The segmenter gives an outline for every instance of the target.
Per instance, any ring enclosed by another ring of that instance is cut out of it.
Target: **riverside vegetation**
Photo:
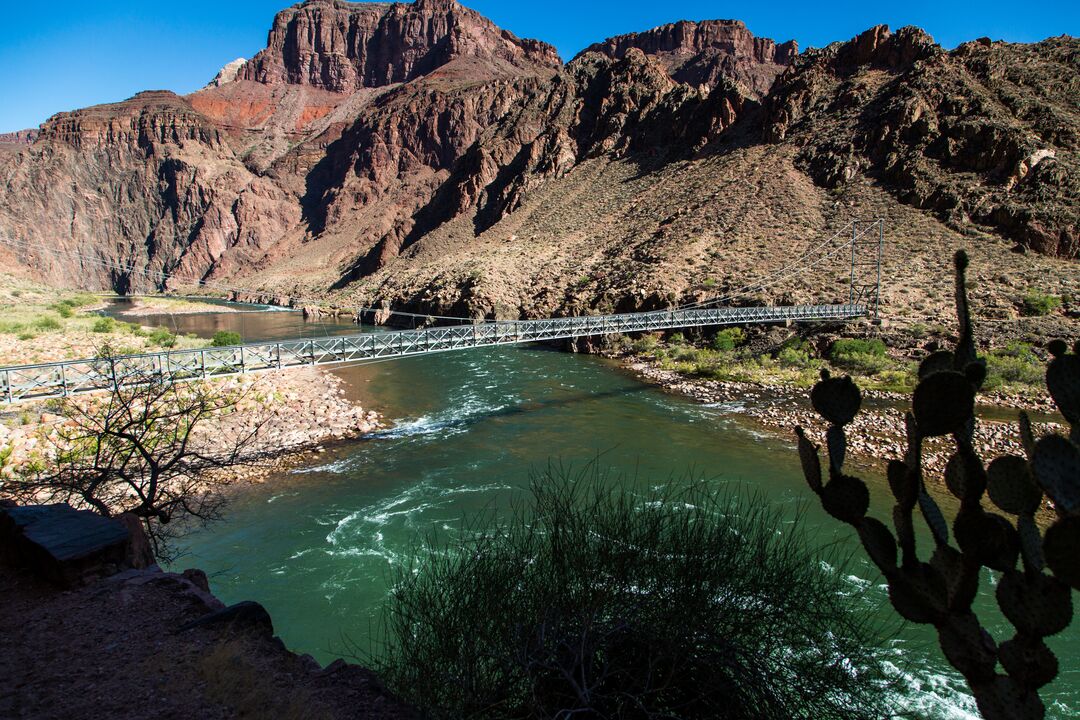
[[[909,412],[905,415],[908,442],[903,459],[889,461],[888,482],[896,501],[893,513],[894,534],[884,523],[867,515],[870,493],[864,481],[845,473],[846,429],[861,409],[862,394],[850,377],[834,378],[825,370],[810,394],[814,409],[830,423],[827,435],[828,481],[823,480],[819,450],[798,427],[799,451],[806,480],[830,515],[854,527],[870,558],[886,578],[893,607],[907,621],[930,624],[937,630],[945,657],[966,679],[986,720],[1038,720],[1047,712],[1038,692],[1058,675],[1058,660],[1043,639],[1066,630],[1073,618],[1072,591],[1080,588],[1080,341],[1070,354],[1064,341],[1051,342],[1046,384],[1054,401],[1072,428],[1068,436],[1050,433],[1037,438],[1025,413],[1018,420],[1024,454],[998,456],[987,465],[974,447],[975,398],[988,376],[986,359],[978,357],[965,287],[966,253],[955,257],[956,302],[960,333],[955,349],[936,352],[921,362]],[[955,547],[944,515],[927,491],[922,458],[925,439],[951,436],[955,449],[944,472],[945,484],[961,505],[952,526]],[[984,567],[998,575],[996,598],[1001,611],[1015,629],[1014,637],[998,643],[971,610]],[[916,506],[932,533],[935,548],[927,563],[917,553],[913,516]],[[1058,517],[1043,534],[1035,523],[1035,514],[1047,495]]]
[[[413,563],[398,569],[385,616],[387,634],[384,648],[368,659],[396,692],[433,718],[567,718],[572,717],[782,719],[874,718],[887,714],[889,685],[875,656],[884,638],[883,628],[870,622],[868,608],[849,602],[844,593],[844,559],[818,549],[801,528],[800,519],[770,508],[762,499],[690,483],[676,483],[639,495],[625,489],[622,478],[608,478],[593,464],[581,470],[553,466],[533,477],[531,503],[500,519],[485,517],[465,524],[462,541],[448,545],[431,539]]]

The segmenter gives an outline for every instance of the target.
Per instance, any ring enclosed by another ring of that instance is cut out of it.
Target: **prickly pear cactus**
[[[1067,629],[1073,618],[1072,590],[1080,590],[1080,342],[1071,349],[1058,340],[1047,347],[1053,357],[1047,369],[1047,389],[1071,428],[1069,438],[1055,434],[1034,438],[1028,417],[1021,413],[1019,424],[1026,456],[1006,455],[985,464],[973,448],[976,396],[986,376],[985,362],[977,356],[965,288],[966,254],[960,251],[955,258],[956,301],[960,335],[955,350],[935,352],[922,362],[907,421],[907,447],[904,458],[888,463],[888,483],[894,497],[893,528],[868,515],[869,491],[865,482],[843,471],[847,442],[845,428],[861,410],[861,392],[849,378],[831,378],[826,371],[811,393],[812,406],[829,424],[826,434],[828,473],[823,477],[820,453],[801,428],[795,428],[804,475],[829,515],[854,527],[869,556],[887,580],[891,602],[899,614],[909,621],[934,625],[946,658],[966,679],[985,719],[1042,719],[1046,711],[1037,691],[1058,676],[1058,661],[1043,639]],[[951,526],[927,490],[921,462],[924,438],[950,436],[956,448],[943,475],[947,489],[960,500],[960,509]],[[1002,612],[1016,630],[1014,636],[997,643],[971,611],[983,567],[1001,573],[995,597]],[[929,528],[935,545],[928,561],[919,556],[913,527],[916,507]],[[1058,519],[1042,533],[1034,518],[1046,498],[1052,503]]]

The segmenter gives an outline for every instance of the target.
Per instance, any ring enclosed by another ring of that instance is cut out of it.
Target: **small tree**
[[[56,412],[66,420],[48,436],[38,468],[4,488],[19,500],[37,502],[68,502],[75,506],[92,508],[106,517],[128,512],[142,520],[156,556],[166,560],[176,557],[171,543],[184,527],[173,520],[193,520],[203,524],[219,519],[226,500],[222,492],[226,479],[219,471],[239,464],[258,462],[264,454],[256,449],[256,439],[267,418],[257,418],[244,427],[231,427],[223,433],[220,422],[237,411],[246,398],[246,392],[223,390],[220,385],[206,382],[172,383],[158,375],[129,368],[122,359],[107,350],[99,362],[108,363],[114,382],[104,395],[64,399]]]

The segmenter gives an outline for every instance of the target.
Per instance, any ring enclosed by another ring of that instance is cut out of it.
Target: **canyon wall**
[[[370,4],[309,0],[277,14],[264,49],[249,61],[233,63],[206,88],[186,97],[154,90],[119,103],[53,116],[35,137],[1,144],[0,169],[0,252],[55,282],[125,291],[204,284],[245,297],[288,299],[335,296],[344,303],[381,302],[480,316],[514,316],[595,308],[654,306],[702,292],[705,276],[746,278],[799,250],[799,244],[862,211],[895,218],[901,234],[932,227],[904,251],[906,260],[973,236],[982,244],[1068,259],[1079,255],[1080,119],[1075,87],[1080,41],[1062,37],[1028,45],[976,41],[946,53],[920,30],[874,28],[849,41],[799,54],[796,44],[754,37],[739,21],[682,22],[597,43],[563,66],[551,46],[515,36],[452,0],[419,0],[412,4]],[[817,280],[816,293],[831,292],[832,276]]]

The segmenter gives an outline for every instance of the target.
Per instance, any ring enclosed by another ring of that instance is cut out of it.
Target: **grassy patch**
[[[1023,297],[1021,305],[1022,314],[1026,316],[1045,316],[1050,314],[1060,308],[1062,304],[1062,297],[1047,294],[1036,291],[1032,291]]]
[[[1037,356],[1030,345],[1020,342],[1013,342],[1002,348],[995,348],[986,355],[987,367],[987,377],[983,388],[990,390],[1012,387],[1021,389],[1028,388],[1045,388],[1046,363]]]
[[[875,338],[866,340],[860,339],[842,339],[835,341],[830,351],[829,358],[831,364],[838,368],[854,373],[867,376],[873,376],[889,368],[891,364],[886,352],[886,347],[883,341]]]

